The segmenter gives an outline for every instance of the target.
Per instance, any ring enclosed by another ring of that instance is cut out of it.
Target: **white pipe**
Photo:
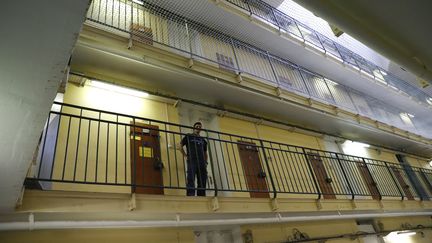
[[[178,218],[174,220],[130,221],[131,220],[117,221],[40,221],[18,222],[0,223],[0,231],[25,230],[39,230],[62,229],[77,229],[100,228],[147,228],[170,227],[183,227],[206,226],[238,225],[253,224],[283,223],[292,222],[328,220],[359,219],[365,218],[388,217],[426,216],[431,216],[432,212],[401,212],[397,213],[379,213],[357,214],[342,214],[332,215],[281,217],[279,216],[270,218],[228,219],[198,220],[185,220],[183,221]]]

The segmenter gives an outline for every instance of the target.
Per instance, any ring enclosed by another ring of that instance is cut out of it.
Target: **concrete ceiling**
[[[418,155],[428,157],[432,156],[432,150],[430,146],[371,127],[359,124],[353,121],[349,121],[342,118],[303,106],[287,102],[267,95],[263,95],[222,81],[192,73],[187,69],[164,65],[163,63],[152,61],[152,59],[140,60],[128,57],[132,54],[126,50],[114,54],[104,50],[105,47],[99,47],[79,41],[73,55],[72,64],[73,71],[98,78],[111,80],[127,80],[144,89],[173,94],[177,97],[217,106],[234,108],[240,111],[256,114],[308,128],[318,132],[377,145],[383,145],[400,151],[404,151]]]
[[[64,77],[69,58],[83,22],[89,0],[57,0],[20,1],[6,0],[1,3],[0,14],[1,18],[0,25],[0,112],[1,116],[0,127],[0,212],[13,210],[22,188],[24,179],[29,167],[50,108],[55,97],[61,81]]]
[[[400,65],[407,70],[424,79],[432,85],[432,48],[430,48],[432,38],[432,34],[429,30],[432,22],[432,15],[429,13],[432,8],[432,1],[426,0],[407,1],[403,0],[382,0],[378,1],[370,0],[318,0],[314,1],[306,0],[294,0],[306,8],[327,21],[336,25],[344,31],[363,43]]]

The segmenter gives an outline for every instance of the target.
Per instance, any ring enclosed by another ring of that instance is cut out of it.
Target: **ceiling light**
[[[145,3],[143,1],[139,0],[132,0],[133,2],[138,4],[142,5]]]
[[[398,235],[411,236],[416,234],[416,232],[410,231],[402,231],[397,233]]]
[[[351,147],[362,148],[366,148],[370,147],[370,145],[365,143],[357,142],[349,140],[346,140],[344,144],[345,144]]]
[[[121,93],[127,95],[135,96],[136,97],[145,98],[149,96],[149,94],[145,92],[116,85],[103,82],[95,80],[91,80],[89,83],[89,87],[90,86],[106,90],[114,92]]]

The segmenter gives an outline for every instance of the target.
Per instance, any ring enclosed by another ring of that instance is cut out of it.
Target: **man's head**
[[[197,135],[199,135],[199,134],[201,131],[202,127],[202,123],[200,122],[195,122],[193,126],[194,130],[193,128],[193,133]]]

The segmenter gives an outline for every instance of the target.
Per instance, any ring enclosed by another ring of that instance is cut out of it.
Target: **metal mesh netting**
[[[147,44],[169,49],[182,55],[188,56],[227,71],[242,73],[252,76],[277,87],[301,93],[305,95],[358,113],[403,129],[430,137],[430,115],[425,115],[421,118],[403,115],[409,113],[345,86],[337,82],[323,77],[311,71],[301,68],[284,58],[257,47],[252,33],[247,30],[242,31],[235,27],[227,28],[219,23],[226,20],[221,18],[226,10],[211,11],[203,13],[196,12],[209,7],[210,1],[163,1],[147,0],[143,2],[122,0],[94,0],[89,10],[87,17],[97,27],[116,32],[121,35],[129,36],[134,40]],[[333,47],[332,52],[337,50],[342,59],[354,66],[364,69],[370,66],[363,58],[360,65],[349,50]],[[331,46],[331,41],[320,42],[316,32],[306,26],[299,28],[302,36],[311,32],[316,38],[309,37],[304,39],[314,45]],[[366,72],[371,76],[379,76],[382,82],[387,81],[388,74],[384,81],[380,71],[376,72],[370,70]],[[194,8],[190,7],[190,2],[194,2]],[[238,1],[239,6],[244,1]]]

